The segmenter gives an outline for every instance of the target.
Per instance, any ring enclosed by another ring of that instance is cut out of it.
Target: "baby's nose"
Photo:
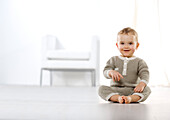
[[[129,48],[129,45],[127,44],[125,44],[124,48]]]

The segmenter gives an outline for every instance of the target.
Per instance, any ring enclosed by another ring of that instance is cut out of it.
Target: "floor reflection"
[[[128,104],[111,103],[101,103],[100,106],[102,110],[103,108],[103,116],[107,116],[106,120],[107,119],[118,120],[152,120],[153,118],[151,112],[150,114],[151,110],[150,112],[149,108],[147,104],[136,103]]]

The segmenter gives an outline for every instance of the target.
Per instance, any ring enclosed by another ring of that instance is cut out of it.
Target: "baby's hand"
[[[120,78],[124,78],[123,77],[119,72],[112,70],[109,72],[109,76],[112,77],[113,81],[120,81]]]
[[[135,87],[134,92],[139,92],[139,93],[143,92],[144,89],[146,85],[144,82],[141,82]]]

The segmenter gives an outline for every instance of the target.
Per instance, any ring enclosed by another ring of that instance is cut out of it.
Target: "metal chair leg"
[[[41,67],[40,74],[40,86],[42,86],[42,81],[43,73],[43,69]]]
[[[96,75],[95,70],[92,70],[91,73],[91,78],[92,86],[95,87],[96,85]]]
[[[51,87],[53,83],[52,74],[52,70],[50,70],[50,85]]]

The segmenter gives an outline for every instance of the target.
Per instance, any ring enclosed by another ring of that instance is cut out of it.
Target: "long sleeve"
[[[107,61],[106,66],[105,66],[103,71],[104,77],[107,77],[105,78],[110,79],[110,75],[109,77],[108,73],[110,70],[114,70],[115,68],[115,64],[114,57],[111,58]]]
[[[139,62],[138,71],[138,76],[140,77],[141,81],[145,82],[147,84],[149,81],[149,72],[148,67],[144,60],[140,60]]]

